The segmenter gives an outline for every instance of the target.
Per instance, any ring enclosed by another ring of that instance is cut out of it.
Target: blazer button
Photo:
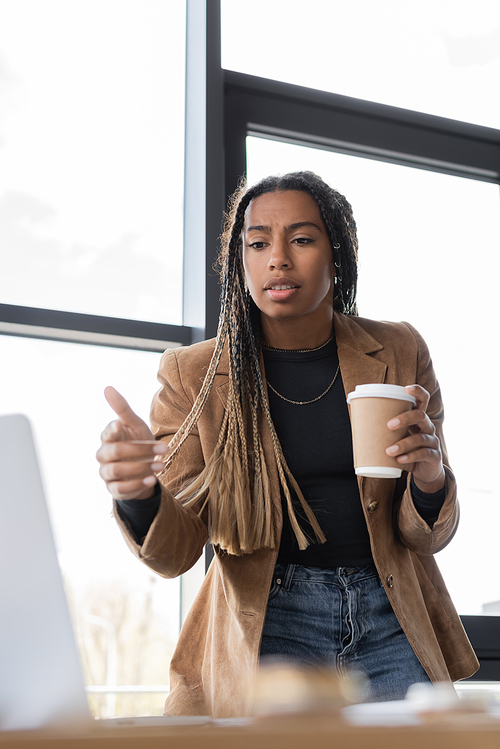
[[[392,574],[387,577],[387,583],[389,588],[392,588],[393,586],[393,576]]]
[[[378,509],[379,503],[378,501],[372,501],[368,506],[367,508],[368,512],[372,513],[376,511]]]

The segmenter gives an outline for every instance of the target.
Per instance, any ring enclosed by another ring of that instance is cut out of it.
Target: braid
[[[307,503],[287,464],[272,419],[261,368],[260,314],[246,288],[242,256],[242,234],[246,211],[251,201],[263,194],[280,190],[296,190],[308,192],[317,203],[330,240],[337,277],[337,292],[333,302],[334,308],[346,314],[356,314],[357,250],[356,227],[350,205],[344,197],[311,172],[298,172],[279,177],[267,178],[248,190],[243,180],[229,202],[217,264],[221,281],[221,308],[214,350],[203,384],[190,412],[170,443],[170,450],[162,475],[166,474],[204,410],[225,345],[229,361],[229,388],[227,404],[216,447],[202,472],[175,495],[186,506],[197,506],[200,513],[208,502],[210,510],[212,543],[232,554],[239,555],[265,547],[272,548],[278,544],[275,510],[258,417],[263,415],[269,428],[277,471],[286,502],[289,518],[300,549],[305,549],[309,542],[297,519],[292,499],[293,490],[319,542],[324,542],[325,538],[313,512]]]
[[[346,314],[357,314],[356,300],[358,247],[356,224],[353,215],[351,206],[343,195],[323,182],[318,176],[310,172],[291,173],[280,179],[280,190],[290,189],[301,190],[309,193],[317,204],[328,233],[337,274],[337,292],[334,302],[334,308]]]

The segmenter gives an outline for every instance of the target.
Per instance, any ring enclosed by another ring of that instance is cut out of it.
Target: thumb
[[[105,397],[108,403],[117,415],[122,423],[126,426],[133,428],[141,427],[145,425],[145,423],[132,409],[126,400],[116,389],[111,386],[107,386],[104,392]]]

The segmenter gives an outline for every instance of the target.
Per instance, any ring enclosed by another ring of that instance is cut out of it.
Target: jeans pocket
[[[273,579],[270,590],[268,600],[271,600],[277,596],[279,592],[283,589],[283,584],[286,579],[288,570],[290,569],[290,565],[278,564],[275,569]]]
[[[277,578],[274,578],[270,590],[268,599],[269,601],[276,597],[279,592],[280,592],[281,588],[281,583],[277,583]]]

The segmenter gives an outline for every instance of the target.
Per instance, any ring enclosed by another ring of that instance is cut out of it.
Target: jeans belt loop
[[[293,564],[288,564],[284,574],[282,586],[282,590],[289,591],[292,582],[295,569],[297,565]]]

